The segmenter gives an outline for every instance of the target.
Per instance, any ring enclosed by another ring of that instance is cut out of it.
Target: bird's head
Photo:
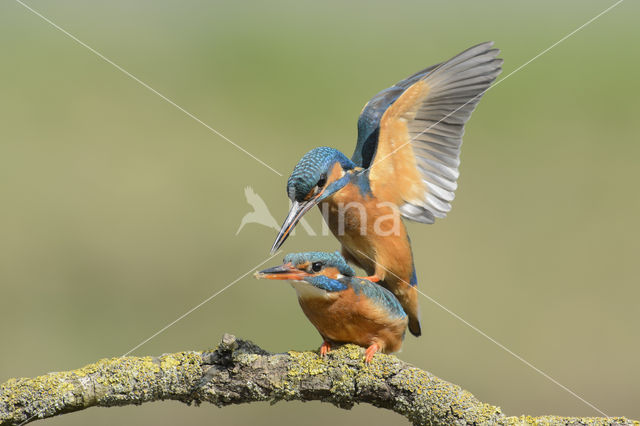
[[[313,285],[326,291],[337,291],[347,287],[338,280],[344,277],[354,277],[355,273],[339,252],[330,253],[326,252],[304,252],[302,253],[293,253],[286,255],[282,265],[266,269],[256,273],[255,277],[261,279],[303,281]]]
[[[287,182],[287,194],[292,203],[291,208],[274,243],[271,253],[275,252],[284,242],[292,230],[304,214],[313,207],[345,186],[348,181],[347,171],[355,169],[355,164],[339,151],[328,147],[317,147],[305,154],[295,167]]]

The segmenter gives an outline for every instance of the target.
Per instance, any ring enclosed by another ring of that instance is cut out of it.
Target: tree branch
[[[226,335],[214,351],[174,353],[156,357],[124,357],[101,360],[77,370],[52,373],[34,378],[11,379],[0,386],[0,425],[15,425],[96,406],[109,407],[169,399],[198,404],[205,401],[220,406],[261,401],[299,400],[304,401],[320,400],[348,409],[357,403],[367,403],[394,411],[416,424],[510,424],[543,423],[574,425],[589,424],[639,424],[624,418],[575,418],[550,416],[542,417],[506,417],[499,408],[480,401],[463,389],[388,355],[376,355],[371,365],[364,364],[362,348],[346,345],[332,352],[323,360],[314,352],[290,352],[283,354],[270,354],[252,343]]]

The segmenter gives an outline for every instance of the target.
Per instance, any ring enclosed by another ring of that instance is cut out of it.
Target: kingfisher
[[[418,337],[421,333],[417,289],[417,280],[410,241],[402,218],[431,225],[438,218],[444,218],[450,210],[459,175],[460,153],[465,125],[480,99],[501,72],[503,60],[498,58],[499,50],[493,48],[493,42],[486,42],[470,48],[442,63],[431,66],[414,74],[377,94],[364,106],[357,123],[358,134],[356,148],[351,158],[331,147],[318,147],[305,154],[295,167],[287,182],[287,195],[293,203],[272,247],[272,254],[282,245],[302,216],[314,206],[319,206],[329,227],[342,246],[342,254],[347,261],[365,270],[371,281],[377,282],[395,294],[408,316],[410,333]]]
[[[407,315],[394,295],[388,290],[363,278],[358,277],[339,252],[306,252],[287,254],[282,265],[256,272],[255,277],[260,279],[289,280],[297,293],[299,303],[306,316],[324,339],[319,352],[324,357],[333,346],[338,344],[353,343],[365,348],[365,360],[368,364],[377,352],[390,353],[400,351],[408,322]]]

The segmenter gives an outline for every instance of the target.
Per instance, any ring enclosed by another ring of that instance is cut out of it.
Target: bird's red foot
[[[355,278],[363,279],[376,283],[380,281],[380,279],[378,276],[374,275],[370,276],[362,277],[357,277]]]
[[[376,344],[374,343],[366,349],[365,354],[365,362],[369,364],[372,360],[374,356],[374,354],[380,350],[380,347]]]
[[[331,347],[330,343],[326,341],[324,341],[321,346],[320,349],[320,356],[323,357],[330,351]]]

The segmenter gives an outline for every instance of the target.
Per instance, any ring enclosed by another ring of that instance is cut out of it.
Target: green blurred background
[[[76,368],[101,358],[120,355],[267,258],[276,231],[249,224],[236,236],[241,217],[250,210],[243,191],[249,185],[264,199],[279,223],[287,212],[285,181],[12,0],[0,3],[0,200],[0,380]],[[410,223],[420,287],[424,292],[609,414],[640,418],[639,307],[638,265],[640,224],[638,117],[640,110],[638,2],[626,1],[486,94],[467,128],[459,189],[451,216],[431,226]],[[29,1],[40,12],[287,176],[302,153],[318,145],[331,145],[350,155],[354,146],[357,114],[371,95],[419,69],[445,59],[478,42],[495,39],[505,61],[503,77],[613,3],[608,1],[545,1],[331,2],[79,1]],[[598,415],[595,411],[426,299],[422,299],[423,338],[407,337],[401,358],[465,388],[509,414]],[[225,331],[251,340],[271,351],[316,349],[322,341],[299,309],[293,290],[286,284],[259,282],[247,277],[136,351],[140,355],[214,347]],[[173,424],[254,424],[403,423],[401,416],[364,405],[347,412],[321,403],[257,404],[219,409],[206,405],[194,409],[171,401],[135,407],[94,409],[49,420],[50,425]],[[333,237],[310,237],[301,229],[283,246],[285,251],[336,249]],[[322,219],[316,210],[307,217],[317,232]]]

